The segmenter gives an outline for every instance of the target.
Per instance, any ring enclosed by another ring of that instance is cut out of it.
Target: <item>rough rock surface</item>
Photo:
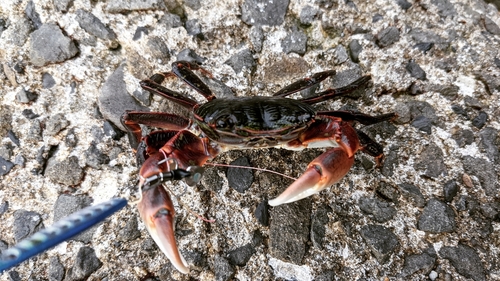
[[[372,82],[354,95],[313,105],[321,111],[352,110],[374,115],[397,112],[398,118],[362,130],[384,147],[385,160],[379,168],[374,158],[361,152],[356,153],[353,168],[342,180],[314,196],[287,206],[271,207],[266,204],[290,185],[293,180],[262,171],[249,171],[244,194],[230,187],[240,176],[228,176],[227,168],[206,166],[205,176],[195,188],[176,181],[168,183],[176,209],[175,232],[179,247],[192,269],[186,276],[174,269],[147,233],[135,207],[127,207],[96,227],[84,241],[70,240],[0,275],[0,281],[16,280],[312,280],[500,280],[499,214],[500,210],[499,158],[500,133],[500,17],[498,1],[466,0],[390,0],[368,1],[290,0],[164,0],[81,1],[77,0],[0,0],[0,241],[1,250],[74,209],[55,206],[59,198],[86,198],[95,204],[116,196],[137,200],[138,167],[127,138],[121,131],[120,117],[125,109],[167,112],[190,117],[187,109],[141,89],[138,82],[158,72],[170,72],[172,62],[179,59],[199,62],[214,78],[202,78],[218,97],[270,95],[300,78],[333,68],[338,74],[313,88],[290,96],[295,99],[334,87],[342,87],[360,76],[371,74]],[[246,149],[223,153],[210,162],[227,164],[243,157],[254,166],[296,177],[324,150]],[[205,99],[178,79],[169,76],[162,85],[204,103]],[[216,222],[208,223],[194,217],[188,209]],[[76,209],[88,204],[65,200]]]

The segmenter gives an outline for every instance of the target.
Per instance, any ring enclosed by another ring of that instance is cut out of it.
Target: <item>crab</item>
[[[371,139],[363,132],[353,127],[354,122],[369,125],[393,119],[396,115],[391,113],[374,116],[352,111],[316,111],[312,105],[324,101],[344,96],[365,85],[370,81],[370,76],[364,76],[344,87],[322,91],[311,97],[299,99],[286,98],[290,95],[311,87],[336,74],[334,70],[320,72],[294,82],[270,96],[239,97],[233,98],[216,98],[210,89],[194,72],[197,71],[210,78],[212,74],[194,62],[177,61],[172,64],[172,72],[156,74],[140,83],[143,89],[172,101],[191,110],[191,119],[165,112],[153,112],[125,111],[121,120],[127,131],[131,146],[136,154],[138,164],[140,168],[139,184],[142,194],[138,207],[140,215],[152,237],[178,271],[185,273],[189,273],[189,266],[180,253],[176,243],[174,232],[174,223],[175,211],[169,194],[163,184],[174,179],[185,179],[189,185],[197,184],[202,175],[202,166],[221,153],[232,149],[276,147],[295,150],[307,148],[328,147],[326,151],[311,162],[301,176],[276,198],[267,202],[272,206],[293,202],[319,192],[337,182],[347,174],[354,162],[354,154],[359,150],[376,158],[378,164],[383,158],[383,147]],[[208,102],[201,104],[185,95],[167,88],[161,85],[165,78],[176,76],[205,97]],[[160,128],[143,137],[140,124]]]

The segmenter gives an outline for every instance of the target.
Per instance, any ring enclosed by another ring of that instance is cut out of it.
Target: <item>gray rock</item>
[[[469,156],[465,156],[462,161],[464,167],[464,171],[468,174],[472,176],[476,176],[479,180],[482,187],[485,191],[488,196],[494,197],[499,196],[499,188],[497,180],[498,180],[498,175],[495,171],[494,166],[486,160],[480,158],[476,158]]]
[[[85,280],[94,272],[102,266],[102,262],[98,259],[95,253],[94,249],[84,246],[79,249],[75,261],[72,267],[68,270],[67,274],[67,278],[71,280]]]
[[[251,72],[252,73],[255,71],[256,65],[252,52],[248,49],[244,49],[231,57],[231,58],[224,63],[230,66],[231,66],[236,73],[239,73],[245,68]]]
[[[400,40],[400,32],[398,28],[392,26],[384,29],[379,32],[376,36],[376,44],[381,48],[383,48],[391,45]]]
[[[362,227],[360,231],[361,235],[375,258],[377,259],[379,263],[384,263],[388,261],[391,254],[398,248],[400,244],[395,234],[389,229],[383,226],[379,225],[373,225],[369,224]]]
[[[453,199],[457,194],[459,189],[458,184],[453,180],[449,180],[451,181],[446,182],[443,187],[443,193],[444,201],[447,202],[451,202]]]
[[[343,45],[339,45],[335,47],[334,58],[334,63],[338,65],[339,65],[347,61],[349,58],[347,51]]]
[[[411,8],[412,4],[410,3],[406,0],[397,0],[396,2],[400,8],[406,11],[407,10],[410,8]]]
[[[76,19],[80,27],[90,34],[104,40],[116,40],[117,36],[113,30],[102,23],[101,20],[91,13],[82,9],[78,9],[76,12]]]
[[[301,11],[299,16],[300,22],[301,24],[306,25],[311,25],[314,20],[316,20],[317,17],[319,13],[319,10],[316,8],[309,5],[306,5]]]
[[[185,49],[178,53],[177,58],[178,61],[182,61],[195,62],[199,64],[203,64],[206,60],[206,58],[200,56],[194,51],[190,49]]]
[[[83,169],[79,166],[78,162],[78,158],[75,156],[71,156],[65,160],[61,161],[52,158],[48,160],[47,165],[45,172],[45,175],[54,182],[56,182],[65,185],[74,186],[80,183],[83,176]]]
[[[34,113],[31,109],[25,109],[22,111],[22,115],[28,119],[34,119],[39,117],[39,115]]]
[[[10,270],[8,273],[8,274],[10,281],[21,281],[23,280],[20,276],[18,272],[15,270]]]
[[[8,201],[5,201],[0,204],[0,215],[2,215],[7,212],[8,208],[9,210],[9,205]],[[0,251],[3,250],[5,250],[1,247],[0,246]]]
[[[182,26],[182,21],[180,17],[181,16],[175,15],[177,14],[166,13],[160,20],[158,24],[161,25],[163,25],[168,29],[174,28]]]
[[[263,1],[264,0],[245,0],[242,6],[242,19],[246,24],[251,25],[264,25],[275,26],[280,25],[284,22],[284,18],[286,13],[289,2],[289,0]]]
[[[13,215],[14,219],[13,226],[13,233],[16,244],[17,243],[26,238],[32,235],[36,232],[44,228],[42,221],[42,217],[38,213],[21,209],[15,211]]]
[[[162,38],[155,36],[149,38],[147,42],[148,52],[151,56],[153,59],[158,60],[164,63],[168,62],[170,59],[170,51],[169,49]],[[149,100],[149,96],[148,94],[148,98]]]
[[[16,95],[16,100],[21,103],[29,103],[36,100],[37,99],[37,95],[34,93],[29,91],[22,88],[21,88],[17,94]]]
[[[133,41],[137,41],[141,39],[144,36],[149,34],[151,28],[147,26],[138,26],[136,29],[132,39]]]
[[[141,231],[139,231],[138,226],[138,221],[136,216],[131,216],[128,220],[123,228],[119,230],[117,238],[118,238],[118,240],[123,242],[132,241],[140,237],[141,235]]]
[[[482,111],[480,111],[476,117],[472,120],[472,125],[480,129],[485,125],[488,120],[488,115],[486,112]]]
[[[53,0],[54,2],[54,6],[55,6],[57,11],[61,12],[66,13],[73,4],[74,0]]]
[[[466,277],[467,278],[471,278],[476,281],[485,281],[487,280],[484,267],[479,256],[474,249],[466,245],[459,243],[457,247],[452,247],[446,246],[441,248],[439,252],[441,257],[449,260],[458,273]]]
[[[394,206],[377,198],[361,197],[358,203],[361,210],[366,213],[374,220],[379,223],[383,223],[388,221],[393,218],[396,214],[396,210]]]
[[[253,173],[251,169],[237,168],[233,167],[229,167],[227,171],[227,178],[229,186],[241,193],[244,193],[252,184],[254,180]],[[251,167],[248,158],[244,157],[240,157],[230,163],[230,165],[243,166],[247,167]]]
[[[198,36],[202,36],[202,29],[201,25],[197,19],[186,20],[185,26],[186,30],[189,35]]]
[[[264,38],[264,34],[263,30],[261,26],[252,26],[250,30],[249,37],[251,43],[255,52],[261,52],[263,44]]]
[[[77,134],[76,136],[74,128],[72,128],[68,130],[66,135],[64,141],[66,145],[66,146],[70,147],[74,147],[77,145],[78,141]]]
[[[384,182],[380,182],[377,187],[376,192],[376,194],[380,196],[380,197],[393,203],[398,204],[400,195],[398,189],[392,185],[388,183]]]
[[[42,66],[54,63],[62,62],[75,56],[79,51],[72,39],[64,35],[61,29],[55,24],[48,23],[50,24],[44,24],[30,35],[30,42],[29,57],[34,66]]]
[[[5,159],[2,157],[0,157],[0,176],[3,176],[9,173],[12,168],[14,167],[14,163],[10,162],[10,161]]]
[[[415,117],[416,118],[412,121],[411,125],[416,128],[430,135],[432,132],[432,121],[428,118],[425,116],[421,116],[423,115]]]
[[[110,159],[109,156],[104,153],[96,147],[95,143],[91,143],[91,144],[84,154],[86,162],[86,166],[87,165],[95,169],[99,169],[101,165],[109,163]]]
[[[18,138],[12,130],[8,130],[7,135],[8,137],[12,142],[13,143],[18,147],[22,146],[21,145],[19,138]]]
[[[36,119],[34,119],[31,123],[28,133],[27,140],[35,142],[40,141],[43,139],[42,136],[42,129],[40,120]]]
[[[37,29],[42,25],[42,22],[39,15],[36,11],[36,8],[34,2],[31,0],[27,3],[25,10],[25,13],[28,18],[30,19],[33,24],[34,28]]]
[[[281,46],[283,50],[283,52],[287,54],[292,52],[296,53],[300,55],[304,55],[306,51],[307,45],[307,35],[303,32],[299,30],[295,30],[291,32],[285,37],[281,43]]]
[[[413,60],[410,60],[406,66],[406,69],[410,74],[413,77],[420,80],[426,80],[426,74],[424,70]]]
[[[64,279],[65,273],[65,269],[63,264],[62,264],[57,256],[53,256],[51,257],[50,258],[50,262],[48,271],[49,279],[51,281],[61,281]]]
[[[492,127],[486,127],[479,132],[480,140],[479,146],[481,150],[485,152],[489,160],[494,163],[500,161],[500,138],[498,130]]]
[[[54,136],[64,129],[69,125],[69,122],[64,115],[64,114],[60,113],[50,117],[50,118],[46,123],[46,127],[44,131],[44,134],[48,136]]]
[[[228,260],[218,255],[215,258],[214,262],[215,280],[218,281],[225,281],[232,280],[235,274],[235,268],[230,264]]]
[[[269,250],[272,257],[285,261],[300,264],[306,252],[306,246],[309,239],[311,218],[311,198],[307,198],[299,201],[274,207],[271,211],[271,220],[269,232]]]
[[[464,146],[472,144],[474,141],[474,132],[470,130],[466,129],[462,129],[460,128],[452,134],[452,138],[456,141],[456,144],[460,147],[464,147]]]
[[[476,73],[476,78],[478,79],[485,84],[487,93],[494,96],[495,92],[496,91],[500,91],[500,78],[490,74],[487,72],[478,72],[480,73]]]
[[[448,17],[448,16],[452,17],[457,15],[457,13],[455,9],[453,4],[448,0],[431,0],[431,3],[435,5],[438,10],[439,15],[442,17]]]
[[[133,11],[149,10],[153,10],[162,9],[166,8],[164,1],[160,0],[117,0],[113,1],[107,2],[106,11],[112,13],[125,13]]]
[[[494,35],[500,35],[500,27],[493,21],[488,17],[484,16],[482,17],[482,21],[486,30],[490,33]]]
[[[106,136],[108,136],[114,140],[118,140],[122,138],[124,136],[124,132],[120,130],[112,123],[106,120],[103,124],[103,129]]]
[[[384,162],[383,160],[381,172],[384,176],[391,177],[394,173],[394,168],[398,165],[399,161],[399,147],[395,145],[388,147],[388,153],[384,155],[385,157]]]
[[[455,215],[454,210],[445,203],[437,199],[431,198],[427,203],[419,219],[417,228],[422,231],[433,233],[452,232],[456,230],[456,226]]]
[[[184,3],[187,6],[193,10],[195,10],[195,11],[200,9],[201,7],[201,5],[200,0],[185,0]]]
[[[56,83],[54,79],[51,74],[45,72],[45,73],[42,74],[42,87],[45,89],[49,89],[53,87]]]
[[[123,62],[108,78],[101,89],[101,92],[98,99],[99,108],[104,118],[110,121],[119,128],[124,131],[126,131],[125,127],[121,123],[120,118],[126,110],[145,111],[149,111],[149,109],[139,104],[127,91],[124,79],[124,71],[125,65]]]
[[[415,169],[424,171],[424,175],[431,178],[436,178],[442,175],[447,175],[447,169],[443,159],[444,156],[442,151],[439,147],[434,144],[430,144],[424,148],[420,155],[419,160],[414,164]]]
[[[417,272],[419,272],[425,275],[429,274],[433,268],[436,262],[436,254],[432,255],[428,253],[424,252],[425,253],[410,255],[405,258],[404,265],[401,273],[402,277],[406,277],[411,275]],[[434,251],[434,249],[431,250]]]
[[[256,208],[254,214],[257,220],[261,225],[265,226],[269,226],[269,207],[268,202],[269,201],[265,200],[261,202],[260,202]]]
[[[351,40],[349,44],[349,54],[351,58],[352,61],[356,63],[359,63],[359,56],[362,51],[362,47],[359,42],[358,40],[354,39],[355,40]]]
[[[250,243],[240,247],[233,250],[228,253],[228,259],[230,264],[235,265],[241,266],[245,266],[251,257],[255,252],[254,246]]]

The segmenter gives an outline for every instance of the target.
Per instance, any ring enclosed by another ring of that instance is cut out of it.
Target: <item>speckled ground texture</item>
[[[0,275],[0,280],[476,280],[500,280],[500,188],[499,184],[500,6],[498,1],[461,0],[289,1],[226,0],[214,1],[186,0],[129,0],[109,1],[67,0],[0,1],[0,247],[4,249],[62,217],[84,207],[118,196],[133,200],[137,194],[135,184],[138,176],[135,158],[117,120],[125,109],[165,111],[188,116],[188,112],[170,102],[141,90],[138,82],[159,71],[169,71],[171,62],[182,59],[199,62],[213,74],[213,80],[205,79],[217,96],[242,96],[269,95],[295,80],[320,71],[335,69],[338,75],[323,82],[317,90],[342,86],[365,74],[373,77],[369,86],[349,97],[318,104],[318,110],[357,110],[369,114],[398,113],[396,120],[362,128],[365,132],[385,147],[385,163],[377,168],[373,157],[357,152],[351,172],[337,184],[310,198],[280,207],[269,207],[266,200],[276,197],[292,180],[270,173],[208,166],[202,182],[192,189],[179,182],[168,184],[176,195],[176,238],[192,270],[187,276],[177,272],[153,243],[133,205],[125,208],[88,233],[60,245]],[[322,150],[317,149],[295,152],[279,149],[235,150],[218,156],[212,163],[234,163],[269,169],[297,177]],[[164,86],[186,93],[203,103],[203,97],[175,79],[169,79]],[[200,214],[217,222],[207,223],[188,213],[187,207]],[[313,91],[304,91],[291,97],[311,96]]]

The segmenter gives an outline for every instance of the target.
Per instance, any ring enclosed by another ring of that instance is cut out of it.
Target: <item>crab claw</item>
[[[167,256],[176,269],[185,274],[189,272],[189,266],[179,251],[176,242],[174,232],[174,223],[175,211],[170,196],[162,185],[159,185],[155,187],[144,189],[142,193],[142,199],[138,204],[139,213],[147,228],[150,234],[163,253]]]
[[[329,150],[319,156],[311,162],[305,172],[281,194],[276,198],[269,201],[269,205],[275,206],[296,201],[304,198],[319,192],[337,182],[347,174],[354,162],[354,157],[349,155],[344,148],[338,147]]]

